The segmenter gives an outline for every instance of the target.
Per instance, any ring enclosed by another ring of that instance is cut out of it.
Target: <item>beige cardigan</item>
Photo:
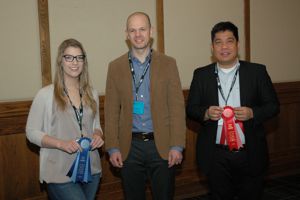
[[[40,182],[44,181],[48,183],[61,183],[68,182],[71,180],[65,175],[76,156],[76,154],[69,154],[65,152],[55,149],[45,148],[41,147],[42,138],[47,134],[51,136],[54,134],[59,134],[53,137],[62,138],[64,133],[53,133],[54,127],[51,123],[53,119],[53,100],[54,88],[53,84],[40,89],[35,97],[32,104],[27,121],[26,130],[26,135],[29,141],[39,146],[40,147]],[[101,166],[99,152],[95,150],[91,152],[91,162],[92,174],[101,173]],[[88,129],[93,130],[96,128],[101,129],[100,124],[99,113],[99,109],[97,109],[97,113],[94,119],[91,123],[93,127],[88,127]],[[97,108],[99,107],[99,103],[97,91],[93,89],[93,95],[97,103]]]

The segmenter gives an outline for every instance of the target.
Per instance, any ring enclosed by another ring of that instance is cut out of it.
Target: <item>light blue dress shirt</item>
[[[142,101],[144,104],[144,113],[142,114],[133,114],[133,123],[132,132],[153,132],[153,128],[151,112],[150,101],[150,75],[151,63],[146,73],[143,81],[139,88],[137,95],[136,94],[136,86],[139,82],[144,71],[150,61],[151,57],[151,53],[150,51],[144,62],[142,63],[136,58],[131,54],[132,63],[135,75],[135,79],[136,83],[134,83],[133,77],[132,80],[132,87],[133,99],[134,97],[135,101],[137,96],[137,101]]]

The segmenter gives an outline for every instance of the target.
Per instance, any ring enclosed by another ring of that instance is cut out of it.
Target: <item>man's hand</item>
[[[253,110],[251,108],[247,107],[238,107],[234,108],[234,110],[235,118],[240,121],[246,121],[253,118]]]
[[[182,157],[182,153],[176,150],[171,150],[169,151],[168,162],[168,166],[169,168],[175,165],[181,164],[183,156]]]
[[[110,155],[110,159],[109,159],[111,163],[114,167],[122,168],[123,167],[123,163],[121,154],[118,150],[117,152],[115,152]]]
[[[206,120],[210,119],[216,121],[220,119],[223,111],[223,108],[222,108],[218,106],[211,106],[206,110],[204,120]]]

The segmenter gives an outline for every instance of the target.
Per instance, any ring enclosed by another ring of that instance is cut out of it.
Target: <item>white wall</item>
[[[211,47],[210,49],[211,42],[210,31],[215,24],[221,21],[230,21],[237,25],[239,29],[240,41],[241,41],[240,54],[241,58],[244,58],[244,17],[243,0],[225,0],[227,1],[219,0],[184,0],[186,1],[178,0],[165,0],[164,5],[165,11],[164,15],[165,33],[165,52],[170,55],[176,58],[181,78],[183,88],[189,88],[192,78],[194,69],[200,66],[204,66],[211,63]]]
[[[65,39],[70,38],[74,38],[82,42],[87,52],[91,80],[94,87],[98,90],[100,94],[104,94],[105,88],[106,78],[108,63],[126,52],[128,48],[125,41],[125,34],[126,22],[128,15],[136,11],[141,11],[145,12],[150,16],[153,26],[156,27],[156,6],[155,1],[143,0],[91,0],[87,1],[77,0],[65,0],[61,1],[53,0],[48,0],[49,8],[50,39],[51,43],[52,73],[54,75],[55,58],[57,53],[57,49],[60,43]],[[156,43],[154,43],[154,47],[156,47]]]
[[[251,59],[252,61],[266,64],[270,75],[274,83],[275,82],[300,81],[300,63],[298,59],[300,58],[300,0],[251,0],[251,20]]]
[[[61,1],[53,0],[48,0],[49,12],[50,43],[51,53],[52,75],[54,78],[55,60],[58,46],[64,40],[68,38],[75,38],[81,42],[86,50],[88,55],[90,78],[94,87],[103,95],[105,88],[106,76],[108,63],[128,50],[125,40],[125,34],[126,20],[128,15],[136,11],[143,11],[150,15],[153,26],[156,27],[156,1],[142,0],[91,0],[87,1],[77,0],[65,0]],[[2,47],[0,50],[1,61],[0,70],[0,101],[10,101],[32,99],[38,90],[42,87],[41,78],[41,72],[39,34],[37,0],[28,0],[24,1],[16,0],[0,0],[0,20],[1,32],[0,43]],[[154,32],[154,49],[156,46],[156,35]]]
[[[0,101],[5,101],[23,99],[31,99],[42,85],[41,80],[40,54],[38,25],[37,2],[36,0],[28,0],[24,1],[14,0],[0,0],[0,25],[1,29],[0,36],[0,42],[1,46],[0,51]]]
[[[82,42],[88,53],[89,67],[92,83],[101,95],[104,92],[108,62],[127,51],[125,40],[125,24],[127,16],[134,11],[146,11],[150,16],[154,27],[156,27],[156,19],[155,0],[91,0],[87,1],[77,0],[48,0],[49,8],[50,43],[53,69],[58,46],[64,39],[72,37]],[[164,0],[165,50],[166,54],[176,57],[183,88],[189,88],[194,69],[199,66],[203,66],[211,62],[210,41],[210,32],[213,25],[220,21],[230,20],[236,24],[239,28],[241,46],[240,57],[244,60],[244,7],[243,0]],[[1,28],[0,39],[1,46],[0,51],[0,101],[13,101],[33,98],[38,90],[42,87],[39,39],[37,1],[33,0],[22,1],[18,0],[0,0],[0,24]],[[300,56],[299,46],[300,42],[300,0],[251,0],[251,61],[266,64],[273,82],[300,81],[300,68],[298,60]]]

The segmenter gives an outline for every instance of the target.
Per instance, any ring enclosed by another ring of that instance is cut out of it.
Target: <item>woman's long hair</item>
[[[64,92],[65,87],[64,82],[64,73],[62,63],[64,52],[68,47],[72,47],[81,49],[82,53],[82,54],[86,56],[86,53],[81,43],[78,41],[74,39],[67,39],[62,42],[58,49],[58,52],[56,60],[56,66],[54,82],[54,97],[60,110],[65,110],[68,101]],[[89,80],[88,69],[88,65],[87,58],[85,58],[83,66],[83,70],[79,76],[79,81],[80,91],[82,95],[83,101],[85,104],[89,106],[92,110],[94,115],[95,115],[97,107],[95,99],[93,98],[92,89]]]

